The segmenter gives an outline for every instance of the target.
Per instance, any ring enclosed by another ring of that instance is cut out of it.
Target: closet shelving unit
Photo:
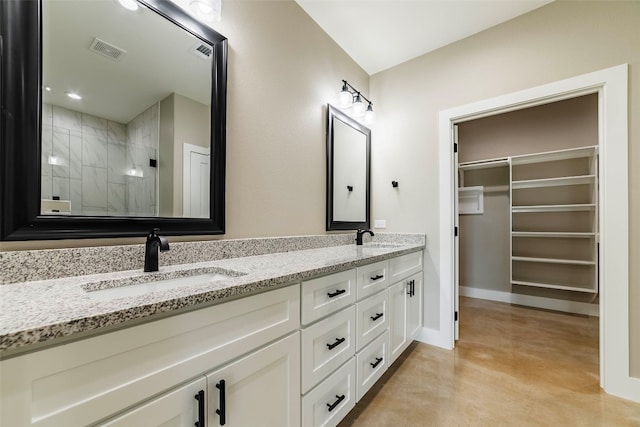
[[[467,197],[465,188],[464,175],[466,171],[509,166],[509,179],[511,247],[511,284],[515,285],[598,294],[598,190],[597,145],[578,148],[459,163],[459,197]]]
[[[597,294],[598,290],[597,269],[598,217],[597,147],[593,146],[511,157],[511,251],[511,284],[515,285],[574,291]]]

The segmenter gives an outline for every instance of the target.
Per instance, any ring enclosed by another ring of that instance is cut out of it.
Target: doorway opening
[[[509,331],[504,337],[512,348],[530,346],[529,355],[536,354],[537,363],[552,367],[562,355],[570,353],[577,363],[563,365],[565,380],[580,383],[597,381],[598,359],[598,172],[597,168],[598,128],[598,94],[594,93],[551,103],[468,121],[457,124],[457,161],[454,166],[458,178],[456,211],[458,223],[457,267],[459,295],[463,298],[457,310],[462,329],[455,337],[465,344],[494,336],[495,332],[476,327],[481,324],[495,331]],[[484,304],[467,298],[514,304],[521,307]],[[535,376],[554,375],[546,368]],[[539,308],[563,313],[540,312]]]
[[[640,379],[632,377],[630,366],[629,267],[628,156],[628,66],[625,64],[510,94],[441,111],[439,117],[440,234],[439,251],[440,259],[439,334],[430,341],[445,348],[454,348],[456,290],[455,277],[455,189],[454,146],[453,141],[455,125],[466,121],[585,95],[598,93],[598,165],[599,173],[598,228],[600,233],[598,282],[600,286],[599,326],[600,330],[600,384],[606,392],[630,399],[635,400],[640,392]]]

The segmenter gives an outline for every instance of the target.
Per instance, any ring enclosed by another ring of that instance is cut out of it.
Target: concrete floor
[[[420,343],[413,343],[381,379],[347,416],[339,426],[403,426],[640,426],[640,404],[607,395],[599,388],[598,339],[598,318],[546,311],[469,298],[461,298],[460,339],[452,352]]]

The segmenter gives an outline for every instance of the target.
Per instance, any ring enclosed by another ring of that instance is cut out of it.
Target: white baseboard
[[[439,330],[423,327],[418,333],[415,339],[417,341],[435,346],[449,350],[453,349],[451,340],[445,338],[443,333]]]
[[[521,305],[564,312],[593,316],[599,317],[599,305],[587,303],[534,296],[511,293],[507,292],[460,286],[459,293],[462,296]]]

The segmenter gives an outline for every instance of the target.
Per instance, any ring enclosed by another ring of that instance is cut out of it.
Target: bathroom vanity
[[[424,236],[409,242],[350,244],[167,266],[142,281],[140,271],[124,271],[0,285],[2,301],[1,384],[0,424],[48,426],[71,425],[305,426],[336,425],[357,403],[415,337],[421,325]],[[124,291],[147,285],[146,291]]]

